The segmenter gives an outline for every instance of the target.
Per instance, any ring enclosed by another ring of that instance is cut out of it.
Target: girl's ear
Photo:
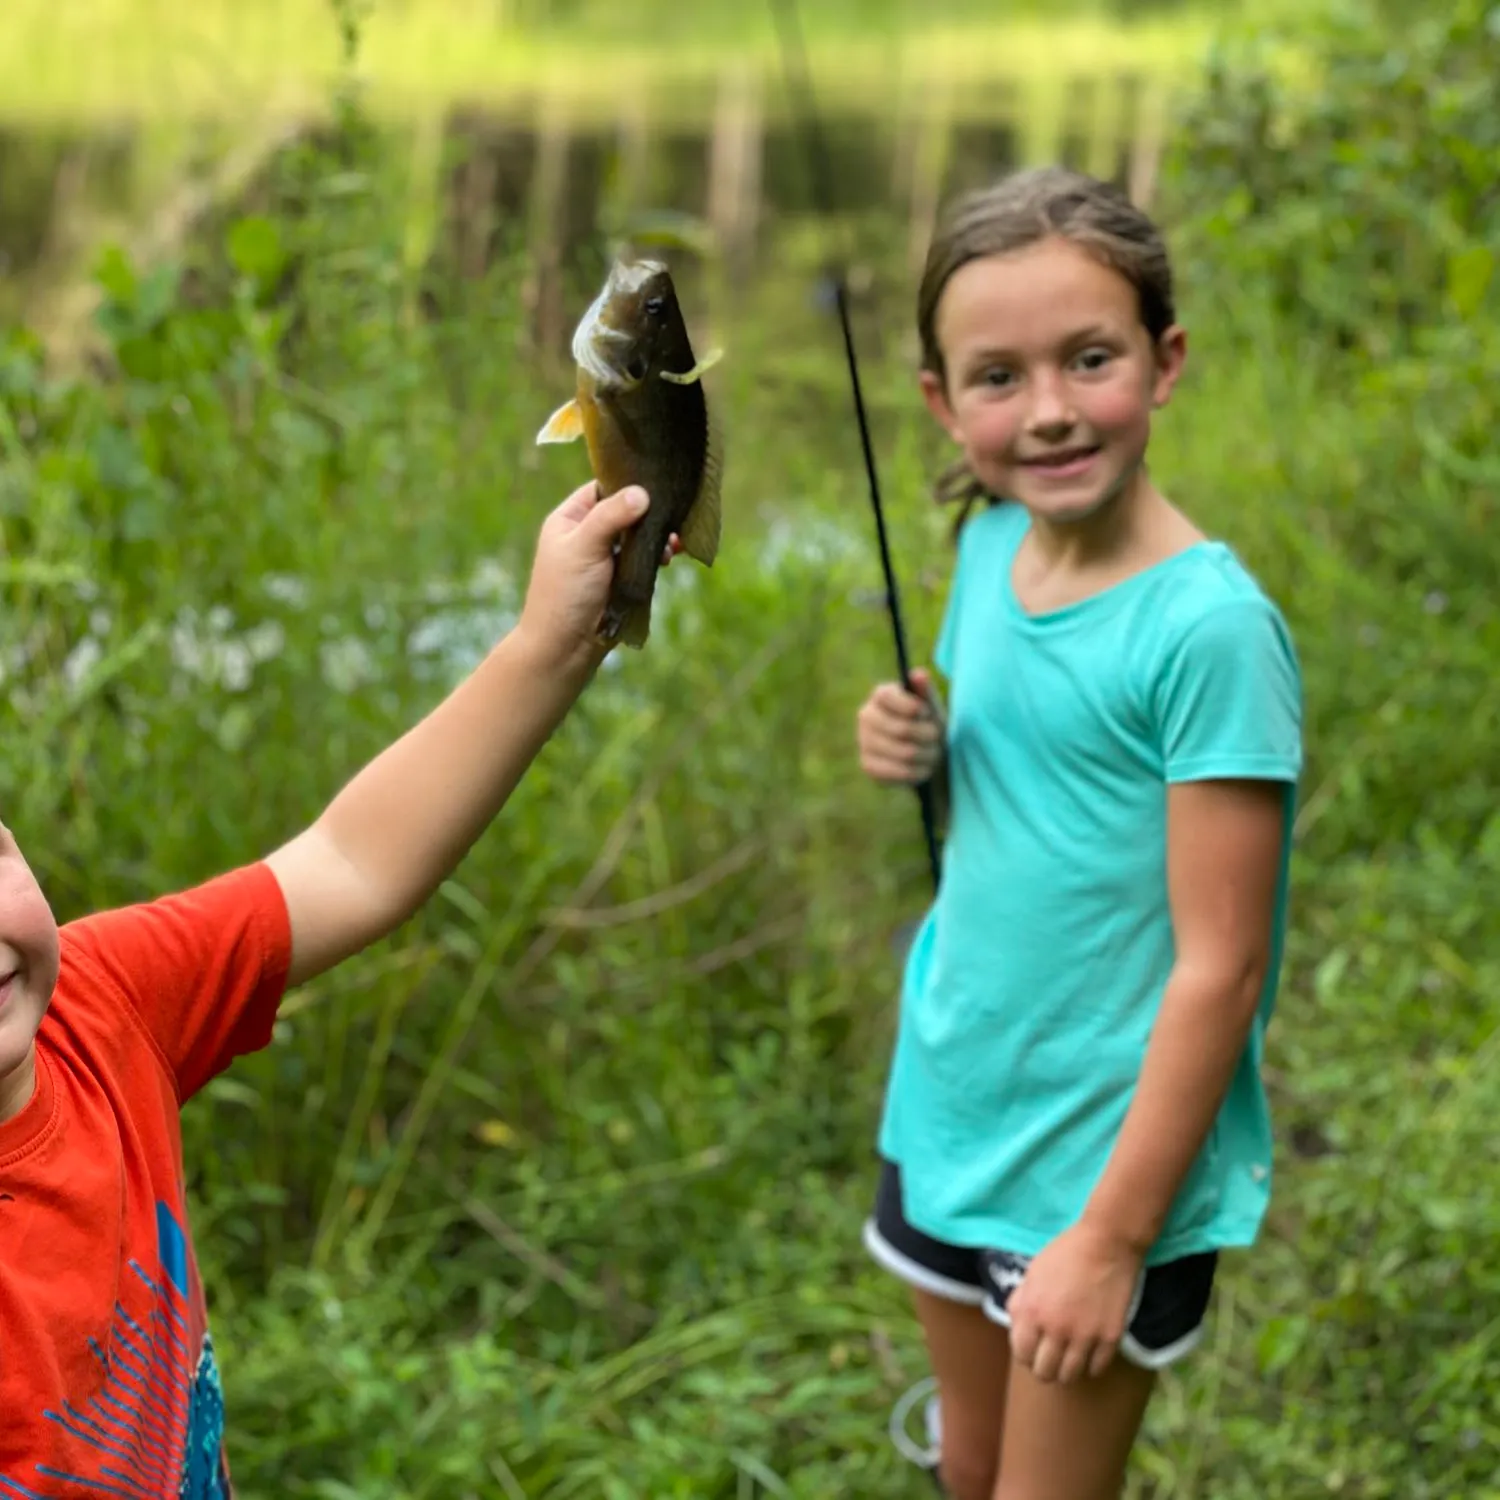
[[[923,395],[929,410],[938,422],[955,442],[961,443],[962,439],[958,424],[947,398],[944,379],[933,372],[925,369],[920,372],[920,382]]]
[[[1175,323],[1165,331],[1157,341],[1155,349],[1156,374],[1152,391],[1152,405],[1158,408],[1167,405],[1185,364],[1187,352],[1187,337],[1184,329]]]

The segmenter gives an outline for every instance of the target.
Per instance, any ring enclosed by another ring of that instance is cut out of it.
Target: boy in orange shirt
[[[616,538],[645,512],[646,495],[633,487],[601,501],[590,483],[554,510],[541,529],[523,611],[517,625],[446,701],[364,768],[310,827],[265,859],[163,900],[85,918],[60,929],[10,832],[0,827],[0,1500],[85,1496],[222,1500],[232,1493],[223,1445],[224,1405],[186,1216],[179,1107],[238,1056],[267,1045],[281,995],[386,935],[413,914],[466,854],[589,681],[605,654],[592,637],[611,579]]]

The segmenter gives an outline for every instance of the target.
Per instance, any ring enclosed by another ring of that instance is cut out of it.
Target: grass
[[[890,1406],[925,1367],[902,1293],[859,1249],[898,969],[895,935],[926,899],[917,809],[862,782],[851,757],[851,713],[892,657],[836,330],[812,305],[809,242],[788,230],[771,275],[714,310],[730,353],[712,381],[731,439],[725,549],[714,571],[673,567],[651,649],[605,671],[488,835],[424,914],[386,943],[289,999],[274,1044],[209,1087],[185,1115],[191,1194],[225,1374],[237,1488],[258,1497],[914,1497],[931,1492],[885,1441]],[[0,352],[0,639],[12,707],[29,731],[0,743],[11,824],[62,916],[177,886],[268,850],[318,810],[345,775],[421,711],[505,627],[542,512],[581,477],[580,454],[531,443],[566,383],[528,344],[520,262],[507,254],[482,284],[410,264],[404,179],[373,141],[336,163],[300,147],[279,163],[256,227],[193,242],[188,282],[108,267],[103,317],[117,356],[113,376],[53,384],[18,334]],[[1493,771],[1500,623],[1486,545],[1494,482],[1455,474],[1425,451],[1400,388],[1358,371],[1202,265],[1183,277],[1194,355],[1153,460],[1165,486],[1243,555],[1288,611],[1307,675],[1309,751],[1287,972],[1269,1057],[1279,1142],[1274,1216],[1254,1253],[1228,1257],[1208,1348],[1166,1379],[1132,1472],[1131,1500],[1243,1500],[1332,1494],[1364,1500],[1494,1500],[1500,1284],[1483,1250],[1500,1226],[1490,1111],[1500,1059],[1500,934],[1489,895],[1500,868]],[[871,252],[876,277],[859,329],[913,652],[929,652],[949,567],[945,522],[923,498],[941,450],[911,388],[904,276]]]

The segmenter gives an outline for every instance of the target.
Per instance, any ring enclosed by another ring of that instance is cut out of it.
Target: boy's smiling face
[[[58,929],[52,911],[9,829],[0,823],[0,1125],[20,1112],[30,1100],[34,1086],[34,1039],[58,978],[59,954]]]

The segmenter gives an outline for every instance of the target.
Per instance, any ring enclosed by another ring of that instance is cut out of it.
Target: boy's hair
[[[1137,292],[1141,321],[1154,342],[1176,321],[1173,276],[1167,249],[1158,228],[1118,187],[1081,172],[1055,166],[1018,171],[953,200],[941,218],[930,243],[918,295],[917,317],[922,367],[946,384],[946,370],[936,331],[937,310],[947,283],[958,270],[975,259],[1015,252],[1054,236],[1073,243],[1128,280]],[[958,501],[962,507],[956,526],[960,528],[975,500],[994,500],[961,460],[939,477],[934,492],[939,503]]]

